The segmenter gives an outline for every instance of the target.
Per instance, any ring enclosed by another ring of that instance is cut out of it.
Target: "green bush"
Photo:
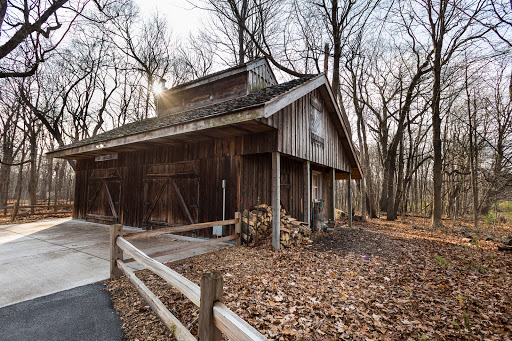
[[[489,212],[485,217],[484,222],[485,220],[485,224],[489,225],[497,221],[496,220],[496,219],[493,214]]]
[[[436,261],[437,261],[444,266],[448,266],[448,262],[443,257],[439,255],[438,255],[436,256],[435,257]]]
[[[501,212],[505,212],[512,213],[512,201],[503,201],[505,202],[500,202],[498,205],[498,211]]]

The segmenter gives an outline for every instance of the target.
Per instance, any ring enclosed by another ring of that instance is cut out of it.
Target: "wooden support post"
[[[304,213],[303,221],[308,223],[308,224],[312,223],[310,222],[311,216],[311,186],[310,165],[310,161],[305,161],[303,165],[304,181],[304,197],[303,201]]]
[[[115,224],[110,226],[110,279],[116,279],[122,276],[123,274],[122,270],[118,267],[117,260],[123,260],[123,252],[121,248],[117,244],[117,237],[123,237],[123,226],[120,224]]]
[[[201,280],[200,291],[201,289],[200,298],[199,327],[198,332],[198,339],[201,341],[215,341],[220,340],[221,333],[214,323],[213,312],[214,303],[217,301],[222,301],[223,293],[223,278],[219,271],[212,271],[214,272],[203,273]]]
[[[329,215],[329,219],[330,219],[334,222],[336,217],[335,212],[335,195],[336,191],[335,184],[335,169],[331,167],[330,176],[330,181],[329,185],[330,191],[330,200]]]
[[[271,196],[272,218],[272,244],[275,250],[280,249],[280,209],[281,211],[280,202],[280,152],[272,152],[272,185]]]
[[[347,203],[348,207],[347,211],[348,217],[348,226],[351,227],[352,227],[352,202],[351,183],[351,173],[348,173],[347,176]]]
[[[365,180],[363,176],[359,181],[360,181],[361,197],[361,211],[362,221],[366,221],[367,212],[366,201],[366,189]]]
[[[238,238],[236,241],[236,245],[239,246],[241,245],[241,238],[242,240],[241,233],[241,212],[235,212],[235,219],[239,221],[236,223],[235,224],[235,234],[239,235],[238,236]]]

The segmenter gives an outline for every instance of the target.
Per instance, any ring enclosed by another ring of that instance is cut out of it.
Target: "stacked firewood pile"
[[[297,220],[286,214],[285,210],[281,208],[281,216],[280,239],[281,247],[285,248],[297,246],[303,244],[311,244],[312,240],[310,239],[312,231],[311,230],[308,223],[302,222]]]
[[[268,238],[272,236],[272,208],[264,203],[256,206],[250,211],[244,210],[242,217],[242,239],[244,243],[252,244]],[[311,230],[308,224],[297,220],[288,215],[285,209],[281,208],[280,217],[281,222],[280,233],[280,241],[282,249],[296,246],[303,244],[311,244]]]

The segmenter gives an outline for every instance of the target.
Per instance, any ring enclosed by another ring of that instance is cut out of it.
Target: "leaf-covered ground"
[[[336,340],[343,339],[428,340],[451,339],[512,340],[512,253],[497,250],[497,242],[465,238],[461,235],[415,228],[409,224],[391,223],[376,219],[365,223],[358,223],[353,229],[344,228],[336,232],[315,234],[313,246],[273,252],[268,244],[253,248],[234,247],[169,264],[170,267],[197,283],[203,271],[218,270],[224,275],[224,297],[227,305],[270,339],[281,340]],[[170,339],[169,332],[125,279],[108,282],[114,305],[124,323],[125,336],[129,340],[159,340]],[[179,319],[195,333],[197,328],[197,309],[156,275],[143,271],[137,274],[160,298]],[[506,228],[500,231],[503,236],[511,231]]]
[[[24,212],[17,216],[16,217],[14,222],[11,221],[11,217],[9,212],[7,215],[3,215],[3,209],[0,217],[0,225],[4,225],[21,223],[25,223],[37,221],[45,219],[50,219],[70,217],[73,215],[70,213],[62,213],[58,212],[56,213],[51,210],[45,210],[43,211],[39,210],[37,211],[46,214],[40,215],[30,215]]]

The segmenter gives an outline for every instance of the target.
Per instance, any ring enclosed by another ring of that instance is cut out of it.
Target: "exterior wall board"
[[[319,93],[315,90],[282,109],[275,114],[266,119],[260,121],[278,129],[278,140],[277,151],[287,155],[310,161],[317,164],[348,172],[351,170],[349,161],[345,150],[342,145],[340,137],[335,127],[332,116],[327,110]],[[313,139],[311,134],[312,120],[312,116],[314,108],[310,101],[317,101],[320,105],[320,110],[321,126],[318,135],[323,139],[323,143],[318,142]]]
[[[247,93],[247,72],[243,72],[215,81],[195,87],[174,92],[163,92],[158,104],[159,114],[167,115],[171,115],[176,112],[186,110],[190,110],[196,108],[221,102],[230,99],[246,95]]]

